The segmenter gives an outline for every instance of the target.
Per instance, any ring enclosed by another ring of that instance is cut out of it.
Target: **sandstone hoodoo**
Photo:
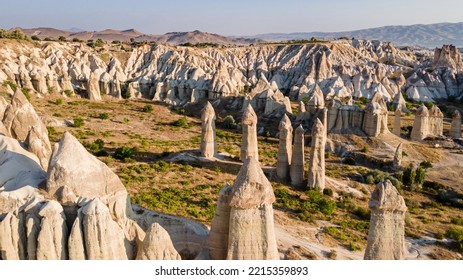
[[[368,237],[368,242],[365,252],[364,259],[371,260],[403,260],[406,252],[405,247],[405,215],[407,208],[403,198],[389,180],[387,180],[377,184],[375,189],[369,201],[369,207],[371,211],[370,227]]]
[[[393,129],[393,134],[394,134],[400,137],[401,135],[401,114],[402,112],[398,107],[395,111],[395,115]]]
[[[280,179],[286,179],[289,173],[291,163],[292,153],[292,146],[293,130],[291,122],[288,116],[285,114],[283,118],[279,124],[279,141],[278,156],[277,165],[276,169],[277,175]]]
[[[446,67],[457,70],[458,71],[462,71],[463,69],[463,60],[460,52],[455,46],[451,45],[443,45],[442,48],[435,48],[434,54],[434,58],[431,64],[435,67]]]
[[[212,158],[217,152],[216,136],[215,127],[215,120],[216,118],[214,109],[209,101],[207,103],[203,110],[201,114],[202,126],[201,144],[200,148],[201,152],[201,156],[208,158]]]
[[[232,187],[227,183],[220,191],[216,206],[215,213],[213,218],[210,232],[205,246],[206,256],[207,256],[214,260],[225,260],[227,256],[228,248],[229,231],[230,213],[231,208],[230,205],[230,199],[232,192]]]
[[[275,200],[272,187],[259,165],[259,164],[253,157],[249,157],[243,164],[233,186],[230,198],[230,215],[227,260],[270,260],[279,259],[274,227],[273,209],[272,205]]]
[[[304,169],[305,160],[304,153],[304,144],[305,140],[304,135],[304,128],[300,124],[295,131],[294,142],[292,152],[292,156],[290,170],[291,186],[301,187],[303,183],[305,170]]]
[[[401,167],[403,155],[403,147],[402,149],[403,143],[400,143],[397,147],[394,155],[393,162],[393,168],[398,169],[402,168]]]
[[[137,259],[144,260],[181,260],[179,253],[175,250],[174,246],[168,232],[157,223],[153,223],[149,228],[143,241],[143,244],[137,255]]]
[[[450,137],[454,138],[455,139],[461,138],[461,124],[462,126],[461,116],[460,112],[457,110],[455,110],[452,116],[452,120],[450,130]]]
[[[258,152],[257,129],[257,116],[251,104],[249,104],[243,113],[241,122],[242,126],[242,141],[240,158],[243,163],[247,158],[252,157],[258,162],[259,157]]]
[[[423,104],[417,109],[415,115],[415,119],[413,125],[412,131],[410,137],[413,140],[419,141],[423,140],[428,137],[443,136],[443,114],[437,106],[433,105],[430,110]]]
[[[317,189],[321,191],[325,188],[325,150],[326,140],[325,129],[323,125],[318,118],[313,127],[312,132],[312,138],[311,151],[309,161],[308,180],[307,185],[308,189]]]

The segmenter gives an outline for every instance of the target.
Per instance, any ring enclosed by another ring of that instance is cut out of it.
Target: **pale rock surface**
[[[429,134],[429,111],[426,106],[423,104],[416,110],[412,131],[410,136],[411,140],[420,141],[426,138]]]
[[[14,212],[10,212],[0,216],[0,259],[5,260],[15,260],[26,259],[26,237],[24,229],[24,213],[16,211]]]
[[[40,119],[32,106],[19,88],[18,88],[13,96],[11,103],[7,107],[3,119],[3,123],[8,132],[9,135],[18,140],[25,141],[32,127],[34,128],[32,140],[34,148],[33,149],[39,158],[42,165],[45,169],[51,150],[51,146],[48,137],[48,130]],[[41,146],[44,150],[38,150]]]
[[[401,167],[403,155],[402,156],[403,151],[403,147],[402,149],[403,143],[400,143],[397,147],[394,155],[393,162],[393,168],[398,169],[402,168]]]
[[[51,200],[45,203],[38,213],[41,218],[40,226],[40,230],[37,237],[37,247],[36,256],[38,260],[64,260],[68,258],[67,249],[68,230],[66,224],[66,218],[62,206],[57,201]]]
[[[100,87],[99,83],[99,79],[97,74],[98,73],[92,72],[89,77],[87,83],[87,88],[86,86],[88,98],[91,100],[101,100]]]
[[[401,133],[401,114],[402,112],[399,107],[395,111],[395,115],[393,129],[393,134],[400,137]]]
[[[308,189],[315,189],[323,191],[325,187],[325,150],[326,140],[325,129],[323,125],[318,118],[312,130],[312,135],[311,152],[309,161],[308,180],[307,185]]]
[[[265,176],[257,161],[252,157],[246,159],[238,174],[233,187],[230,202],[230,217],[229,230],[228,249],[227,260],[275,260],[279,259],[278,251],[274,228],[274,221],[272,204],[275,200],[271,184]]]
[[[292,156],[290,170],[291,185],[298,187],[302,186],[304,179],[304,165],[305,161],[304,154],[304,140],[305,142],[304,133],[304,128],[300,124],[295,131],[294,142],[292,152]]]
[[[206,253],[212,260],[225,260],[227,256],[228,246],[229,229],[230,213],[230,198],[232,191],[232,187],[227,183],[220,191],[214,216],[212,222],[210,231],[206,243],[205,247]]]
[[[50,159],[51,153],[51,148],[49,140],[43,138],[47,135],[39,135],[39,134],[35,126],[32,126],[30,129],[28,134],[25,140],[25,144],[30,152],[36,155],[39,159],[41,165],[44,170],[48,170],[48,163]]]
[[[201,146],[200,147],[201,152],[201,156],[208,158],[212,158],[217,152],[217,148],[215,130],[215,120],[216,118],[214,109],[210,102],[208,101],[201,114],[202,126]]]
[[[157,223],[153,223],[149,228],[146,233],[143,243],[137,255],[137,259],[142,260],[181,260],[179,253],[175,249],[171,239],[167,231],[163,228]]]
[[[257,130],[257,116],[252,107],[250,103],[243,113],[242,120],[242,141],[240,157],[243,163],[247,158],[252,157],[258,161],[259,158],[258,153]]]
[[[450,137],[455,138],[453,139],[461,138],[462,133],[461,132],[461,126],[462,122],[461,119],[461,115],[459,111],[457,110],[455,110],[452,116],[452,119],[450,131]]]
[[[291,122],[288,116],[285,114],[283,118],[279,124],[279,144],[277,164],[276,170],[277,176],[281,179],[286,179],[289,173],[291,163],[292,153],[292,140],[293,130]]]
[[[387,180],[377,184],[375,189],[369,201],[369,207],[371,211],[370,227],[368,237],[368,242],[365,252],[364,259],[369,260],[403,260],[405,255],[405,213],[407,209],[403,198],[389,180]]]
[[[461,71],[463,70],[463,62],[462,57],[460,52],[455,46],[451,45],[443,45],[442,48],[436,48],[434,52],[434,58],[432,62],[432,66],[437,67],[446,67]]]
[[[125,235],[123,230],[112,218],[109,210],[107,206],[97,198],[84,205],[79,211],[78,217],[74,222],[70,236],[72,237],[70,245],[70,254],[75,259],[81,259],[85,256],[88,260],[123,260],[128,259],[127,252],[125,245]],[[83,241],[83,246],[80,242]]]

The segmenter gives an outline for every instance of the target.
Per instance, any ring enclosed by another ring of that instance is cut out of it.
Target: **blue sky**
[[[343,0],[235,0],[150,0],[134,0],[130,1],[114,0],[2,0],[2,12],[0,16],[0,28],[25,27],[52,27],[63,29],[74,27],[86,30],[119,29],[134,28],[148,34],[161,34],[166,32],[199,30],[226,35],[248,35],[279,32],[344,31],[388,25],[405,25],[421,23],[463,22],[463,1],[459,0]]]

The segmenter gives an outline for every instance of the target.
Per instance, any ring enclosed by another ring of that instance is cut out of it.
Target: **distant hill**
[[[153,41],[175,45],[181,44],[189,42],[193,44],[200,43],[214,43],[223,45],[248,44],[263,42],[263,40],[256,38],[244,38],[228,37],[212,33],[202,32],[197,30],[190,32],[173,32],[160,35],[145,34],[134,29],[124,30],[118,30],[108,29],[100,31],[80,31],[76,32],[60,30],[52,28],[48,28],[40,27],[41,28],[22,29],[25,34],[29,36],[38,36],[40,39],[51,38],[57,39],[61,36],[65,37],[69,40],[76,38],[83,40],[94,40],[101,39],[105,41],[130,41],[132,38],[136,41]]]
[[[290,33],[271,33],[245,37],[248,38],[256,38],[268,41],[281,41],[290,40],[309,39],[313,37],[320,39],[324,38],[331,39],[342,37],[365,39],[372,39],[391,42],[397,46],[418,46],[432,48],[446,44],[452,44],[463,48],[463,22],[458,23],[451,23],[421,24],[402,26],[388,26],[373,28],[352,31],[334,32],[312,32]]]

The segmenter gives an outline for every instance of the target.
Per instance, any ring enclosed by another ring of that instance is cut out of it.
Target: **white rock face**
[[[212,158],[217,152],[217,148],[215,130],[215,120],[216,118],[214,109],[209,101],[203,109],[201,116],[202,124],[202,130],[201,145],[200,149],[201,151],[201,155],[206,158]]]
[[[36,113],[34,109],[22,92],[18,88],[13,96],[11,103],[6,108],[3,118],[3,123],[9,135],[18,140],[25,141],[29,134],[32,134],[29,140],[25,144],[30,144],[28,147],[30,151],[37,155],[43,168],[47,168],[49,158],[51,154],[51,148],[48,136],[48,132],[45,126]],[[29,131],[33,129],[33,133]]]
[[[403,143],[400,143],[397,147],[397,148],[394,155],[393,163],[393,167],[397,169],[400,169],[401,167],[403,155],[401,154],[403,153],[402,149]]]
[[[112,219],[110,212],[107,206],[98,199],[94,199],[88,203],[79,210],[78,217],[75,221],[70,235],[72,238],[69,247],[70,255],[74,259],[82,259],[82,257],[92,260],[128,260],[127,251],[125,247],[125,237],[123,229]]]
[[[235,181],[230,199],[230,218],[227,260],[264,260],[279,259],[277,246],[274,229],[272,203],[276,200],[270,183],[262,171],[257,161],[252,157],[246,159]]]
[[[455,110],[452,116],[452,119],[450,131],[450,137],[455,138],[453,139],[461,138],[461,126],[462,122],[461,119],[461,115],[459,111],[457,110]]]
[[[242,141],[240,157],[243,162],[248,158],[251,157],[258,161],[259,158],[258,153],[257,130],[257,116],[252,107],[250,103],[243,113],[242,122]]]
[[[37,239],[37,247],[36,256],[38,260],[64,260],[68,258],[67,249],[68,230],[65,222],[66,218],[62,206],[57,202],[52,200],[45,203],[38,213],[41,218],[40,229]]]
[[[325,149],[326,141],[325,128],[321,122],[318,118],[312,130],[312,139],[311,152],[309,162],[307,189],[316,189],[322,191],[325,187]]]
[[[77,199],[91,199],[98,198],[112,210],[111,214],[118,218],[124,219],[127,206],[127,192],[119,178],[102,162],[88,152],[71,133],[65,132],[60,142],[55,145],[47,174],[47,191],[52,195],[56,196],[58,200],[64,202],[65,198],[62,192],[65,187],[76,196]],[[77,201],[74,201],[74,205],[77,205]],[[80,165],[75,165],[77,161]]]
[[[229,229],[230,213],[231,209],[230,204],[230,198],[232,191],[232,187],[227,183],[220,191],[214,216],[212,222],[211,229],[205,246],[206,254],[213,260],[225,260],[227,256],[228,247]]]
[[[461,54],[457,48],[455,46],[451,45],[443,45],[443,47],[441,48],[436,48],[434,52],[434,58],[432,62],[432,65],[436,67],[446,67],[451,68],[457,70],[463,70],[463,62]]]
[[[439,108],[434,105],[429,111],[423,103],[417,110],[415,114],[415,118],[412,131],[410,136],[412,140],[419,141],[424,140],[426,137],[439,136],[443,135],[443,115]]]
[[[298,187],[302,186],[304,179],[304,172],[305,174],[304,166],[305,162],[304,151],[304,140],[305,142],[304,133],[304,128],[300,125],[295,131],[292,158],[291,162],[290,171],[291,185]]]
[[[143,241],[142,246],[137,255],[137,259],[142,260],[181,260],[179,253],[175,250],[170,237],[166,230],[156,223],[153,223],[149,228]]]
[[[279,125],[279,144],[277,165],[276,170],[277,176],[281,179],[286,179],[288,176],[291,163],[292,153],[292,136],[293,130],[291,122],[287,115],[285,114]]]
[[[0,256],[2,260],[15,260],[26,259],[26,236],[24,230],[24,217],[23,213],[16,213],[10,212],[0,217]]]
[[[406,206],[404,200],[389,180],[378,183],[369,201],[369,206],[371,210],[371,216],[367,247],[365,251],[364,259],[369,260],[400,260],[404,259],[405,253],[405,240],[404,231]]]
[[[393,129],[393,134],[400,137],[401,135],[401,112],[400,108],[397,108],[395,111],[395,115]]]

